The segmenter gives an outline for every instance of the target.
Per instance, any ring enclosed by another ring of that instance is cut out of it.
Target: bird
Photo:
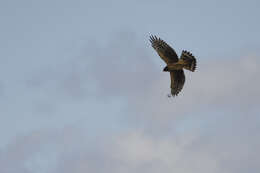
[[[192,72],[194,72],[196,69],[197,64],[196,59],[191,53],[186,50],[183,50],[179,59],[178,56],[173,48],[166,43],[165,41],[158,37],[153,35],[150,35],[150,39],[149,40],[152,46],[161,58],[166,64],[166,65],[163,70],[163,72],[169,72],[170,74],[171,84],[170,86],[171,90],[171,94],[168,95],[168,97],[174,97],[178,95],[183,88],[185,81],[185,77],[184,70],[182,69],[188,70]]]

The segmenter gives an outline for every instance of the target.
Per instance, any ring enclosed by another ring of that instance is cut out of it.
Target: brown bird
[[[185,77],[183,69],[189,70],[193,72],[195,71],[196,67],[196,60],[194,56],[189,52],[183,49],[180,59],[179,59],[177,54],[176,53],[173,48],[172,48],[164,41],[160,38],[158,38],[155,36],[151,35],[150,37],[150,41],[152,46],[156,51],[160,57],[164,60],[167,65],[163,70],[165,72],[170,72],[171,80],[171,95],[173,96],[177,96],[182,89],[184,85],[185,81]]]

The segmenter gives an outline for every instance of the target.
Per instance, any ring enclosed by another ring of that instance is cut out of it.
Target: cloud
[[[167,173],[170,172],[192,173],[221,172],[240,172],[249,171],[256,172],[259,168],[258,147],[260,142],[255,129],[242,128],[235,125],[230,133],[230,127],[226,126],[222,126],[222,130],[226,132],[219,132],[219,128],[211,129],[207,133],[194,130],[183,134],[174,135],[166,137],[152,136],[143,131],[137,130],[133,130],[115,135],[90,137],[85,131],[83,127],[67,127],[57,130],[53,129],[35,132],[26,136],[21,136],[11,143],[6,150],[1,152],[1,165],[0,170],[6,172],[16,172],[21,170],[21,172],[40,172],[45,171],[59,173],[67,173],[71,172],[80,173],[92,171],[93,172],[113,172],[117,173],[122,172],[149,172],[154,173],[160,171]],[[242,131],[253,132],[255,135],[249,135]],[[250,121],[250,125],[254,124]]]
[[[186,82],[182,91],[178,97],[169,99],[165,96],[170,90],[170,81],[168,73],[158,78],[149,87],[139,86],[143,91],[131,97],[129,104],[129,111],[134,111],[133,116],[129,118],[136,122],[138,118],[143,120],[136,123],[143,122],[148,122],[144,124],[148,126],[150,123],[153,129],[155,124],[162,124],[157,128],[161,129],[167,127],[167,124],[172,124],[172,122],[188,115],[209,114],[215,113],[228,112],[235,116],[237,114],[241,114],[245,116],[255,111],[259,112],[258,106],[260,95],[259,86],[260,88],[260,81],[258,78],[259,70],[256,64],[259,64],[259,57],[255,56],[247,56],[236,59],[231,59],[211,60],[201,63],[199,63],[197,72],[193,73],[186,71]],[[197,57],[200,62],[199,57]]]
[[[51,172],[60,173],[73,172],[77,173],[90,172],[151,172],[178,172],[182,173],[225,172],[231,173],[256,172],[259,168],[258,147],[260,143],[259,136],[259,91],[260,80],[258,78],[259,70],[257,66],[259,62],[259,56],[242,56],[236,59],[211,59],[205,60],[197,55],[199,63],[197,71],[193,73],[186,71],[186,82],[183,90],[178,97],[169,99],[166,95],[170,92],[170,75],[161,71],[164,65],[147,41],[139,42],[134,33],[122,33],[103,46],[93,42],[88,42],[85,49],[76,58],[72,57],[61,61],[58,69],[48,65],[40,68],[23,79],[20,90],[12,93],[9,87],[3,89],[3,95],[12,97],[21,91],[19,111],[23,115],[19,119],[31,120],[31,124],[39,126],[39,119],[47,122],[41,126],[16,135],[0,151],[0,172]],[[66,126],[64,121],[73,123],[73,126]],[[11,110],[9,114],[17,113],[17,110]],[[115,130],[111,130],[112,126],[118,126]],[[12,115],[12,119],[16,120],[17,116]],[[21,126],[27,125],[20,122]],[[52,114],[46,118],[43,116]]]
[[[188,116],[188,119],[195,114],[195,116],[202,117],[206,114],[219,114],[227,112],[232,115],[241,114],[245,116],[255,111],[259,111],[257,104],[259,101],[260,93],[258,88],[260,87],[260,80],[258,79],[259,69],[256,64],[259,64],[259,56],[255,55],[242,56],[237,58],[228,58],[222,57],[218,59],[209,59],[205,60],[197,54],[198,64],[198,70],[194,73],[185,71],[186,77],[186,82],[182,91],[177,98],[168,99],[166,95],[170,92],[170,78],[168,73],[161,72],[164,64],[156,53],[149,44],[148,40],[144,40],[140,42],[134,39],[135,35],[132,33],[124,33],[124,34],[116,36],[114,40],[106,46],[100,47],[96,47],[89,52],[91,55],[91,62],[88,67],[88,75],[97,88],[95,94],[100,100],[107,100],[119,97],[126,106],[122,108],[124,113],[124,120],[135,127],[145,128],[149,131],[164,133],[171,130],[172,126],[178,126],[179,120],[184,121]]]

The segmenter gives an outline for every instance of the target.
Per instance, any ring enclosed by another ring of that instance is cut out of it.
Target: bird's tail
[[[193,72],[195,71],[197,63],[195,57],[189,52],[185,50],[183,50],[180,58],[182,60],[186,63],[183,63],[187,65],[184,66],[184,68]]]

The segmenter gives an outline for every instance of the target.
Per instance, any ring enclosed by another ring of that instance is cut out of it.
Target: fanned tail
[[[197,64],[195,57],[189,52],[185,50],[183,50],[180,58],[181,59],[185,62],[186,66],[185,64],[184,68],[193,72],[195,71]]]

